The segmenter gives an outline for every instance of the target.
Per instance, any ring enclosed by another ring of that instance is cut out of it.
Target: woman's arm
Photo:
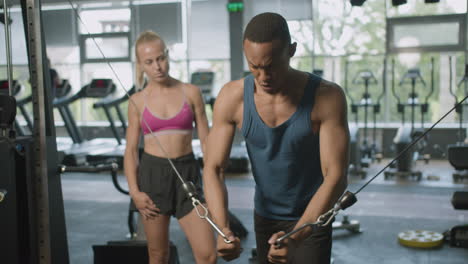
[[[136,207],[143,216],[147,219],[151,219],[155,217],[159,214],[159,210],[154,203],[146,193],[140,191],[137,181],[138,170],[139,166],[139,159],[138,144],[140,133],[140,113],[136,106],[139,101],[136,99],[137,93],[130,98],[128,109],[128,120],[129,124],[126,133],[126,146],[124,158],[124,170],[127,180],[129,188],[129,193],[134,202]]]
[[[124,157],[124,172],[127,179],[130,195],[140,191],[137,184],[137,174],[139,161],[138,156],[138,144],[140,133],[139,111],[136,109],[136,105],[135,101],[136,96],[134,95],[129,99],[128,110],[128,127],[126,131],[126,145]]]
[[[205,103],[204,103],[200,89],[196,86],[192,85],[189,85],[189,90],[191,91],[191,95],[193,106],[198,137],[200,140],[202,151],[205,155],[206,145],[206,139],[208,135],[209,130],[208,126],[208,122],[205,109]]]

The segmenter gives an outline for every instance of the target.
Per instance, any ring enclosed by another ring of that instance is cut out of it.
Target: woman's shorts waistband
[[[145,162],[149,162],[154,163],[160,165],[169,165],[167,158],[163,157],[155,156],[151,154],[144,152],[143,151],[141,159],[143,160],[144,158]],[[189,153],[184,155],[176,158],[171,158],[170,160],[174,163],[178,163],[191,162],[195,160],[195,157],[192,151]]]

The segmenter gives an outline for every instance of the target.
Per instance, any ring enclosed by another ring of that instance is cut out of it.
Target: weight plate
[[[403,245],[408,247],[419,248],[432,248],[440,246],[443,242],[443,236],[441,233],[425,230],[408,230],[398,234],[398,239],[399,243]]]

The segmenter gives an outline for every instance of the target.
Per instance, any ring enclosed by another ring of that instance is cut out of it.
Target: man
[[[240,255],[240,240],[233,236],[228,224],[227,211],[227,193],[224,181],[223,167],[228,157],[236,127],[240,129],[245,139],[255,182],[255,208],[254,219],[259,263],[329,263],[331,253],[331,225],[313,230],[306,228],[285,240],[282,247],[274,247],[274,241],[282,235],[307,223],[316,221],[319,216],[330,209],[346,189],[347,183],[346,171],[348,163],[348,153],[349,133],[347,124],[346,101],[345,96],[341,88],[335,84],[321,79],[315,75],[299,71],[290,67],[290,58],[295,54],[296,42],[292,44],[287,23],[283,17],[274,13],[264,13],[253,17],[245,29],[243,43],[245,55],[252,74],[243,79],[230,82],[224,86],[217,98],[214,110],[213,126],[209,136],[207,153],[204,170],[204,187],[207,203],[214,220],[234,243],[227,244],[219,236],[217,243],[218,255],[228,260],[236,258]]]

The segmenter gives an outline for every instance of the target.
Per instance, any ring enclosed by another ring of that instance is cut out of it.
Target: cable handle
[[[302,226],[287,233],[279,238],[275,242],[275,246],[281,247],[285,239],[290,237],[294,234],[308,227],[312,227],[312,232],[316,232],[317,228],[326,226],[330,224],[335,216],[337,215],[340,210],[344,210],[352,205],[357,202],[357,198],[356,198],[355,194],[349,191],[346,191],[335,204],[333,208],[318,217],[316,222],[303,224]]]
[[[228,244],[230,244],[234,241],[229,240],[226,234],[224,234],[220,228],[216,225],[208,215],[209,214],[208,210],[200,201],[197,197],[198,195],[194,183],[190,181],[184,181],[182,185],[182,187],[186,193],[188,197],[188,198],[192,200],[192,204],[195,209],[197,214],[201,219],[205,219],[219,235],[223,237],[224,242]],[[202,210],[197,206],[200,206],[203,210],[203,212],[199,211]]]

